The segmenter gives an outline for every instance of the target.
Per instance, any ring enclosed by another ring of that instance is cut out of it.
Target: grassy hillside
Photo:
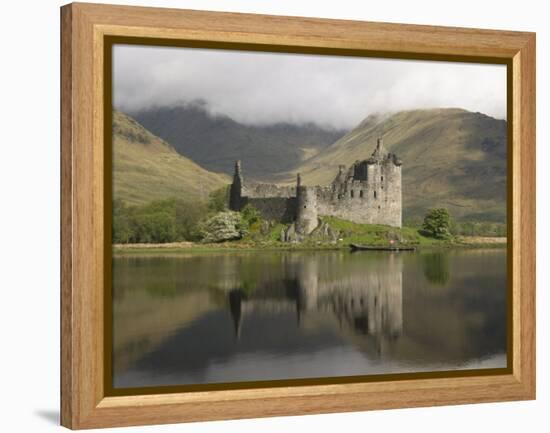
[[[153,108],[131,114],[146,128],[169,143],[182,155],[193,160],[208,170],[232,174],[235,160],[240,158],[247,177],[264,181],[283,171],[292,170],[302,161],[315,155],[324,148],[330,145],[344,135],[346,131],[325,129],[311,123],[301,124],[278,123],[260,126],[244,125],[226,116],[212,116],[198,103],[181,106]]]
[[[209,172],[190,160],[180,155],[168,144],[149,132],[133,119],[122,113],[115,111],[113,115],[113,199],[120,199],[129,204],[141,204],[152,201],[170,198],[179,198],[185,200],[206,200],[210,192],[230,182],[229,177],[220,174]]]
[[[303,182],[309,185],[330,183],[334,177],[339,164],[351,165],[354,161],[368,158],[374,149],[377,137],[383,136],[385,146],[403,160],[403,190],[404,212],[403,217],[405,221],[423,216],[428,208],[438,206],[447,207],[455,218],[462,220],[505,221],[506,173],[506,122],[478,113],[474,113],[459,109],[431,109],[406,111],[384,116],[369,116],[358,126],[339,140],[302,164],[299,168],[285,174],[282,179],[292,182],[298,169],[301,173]]]

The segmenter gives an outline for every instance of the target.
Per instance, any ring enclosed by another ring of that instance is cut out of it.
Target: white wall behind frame
[[[59,6],[64,3],[57,0],[8,1],[1,4],[2,64],[0,71],[0,104],[2,119],[0,170],[2,193],[0,217],[1,263],[0,282],[3,298],[0,315],[3,345],[0,360],[4,409],[0,422],[1,430],[13,432],[39,432],[58,431],[59,366]],[[550,242],[550,229],[543,216],[550,214],[550,201],[545,191],[550,185],[550,171],[544,169],[543,164],[550,159],[548,121],[550,116],[548,83],[550,43],[545,2],[533,0],[513,1],[493,1],[465,0],[458,2],[389,0],[377,2],[347,0],[333,1],[219,0],[119,1],[123,4],[361,20],[537,31],[538,62],[537,73],[538,209],[538,300],[538,401],[521,402],[294,417],[131,428],[131,432],[176,432],[225,433],[331,431],[357,429],[373,431],[442,432],[494,432],[544,431],[548,421],[547,409],[550,405],[548,331],[550,327],[550,315],[543,314],[549,306],[550,277],[544,271],[544,264],[550,262],[550,251],[542,247]]]

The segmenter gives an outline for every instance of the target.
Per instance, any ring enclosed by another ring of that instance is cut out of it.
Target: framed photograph
[[[72,4],[61,7],[61,374],[61,423],[73,429],[533,399],[535,395],[535,37],[534,33],[89,4]]]

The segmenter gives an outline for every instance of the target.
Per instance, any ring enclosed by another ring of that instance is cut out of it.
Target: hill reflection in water
[[[115,387],[152,386],[357,375],[495,367],[506,367],[506,254],[503,250],[467,251],[397,254],[393,253],[303,252],[264,252],[185,254],[172,256],[118,257],[113,260],[113,379]]]

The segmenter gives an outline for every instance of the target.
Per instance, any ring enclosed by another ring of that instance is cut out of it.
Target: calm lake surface
[[[506,250],[456,250],[452,251],[407,253],[330,251],[310,252],[257,252],[189,253],[174,255],[121,256],[113,258],[113,384],[115,388],[341,376],[464,369],[506,367]]]

